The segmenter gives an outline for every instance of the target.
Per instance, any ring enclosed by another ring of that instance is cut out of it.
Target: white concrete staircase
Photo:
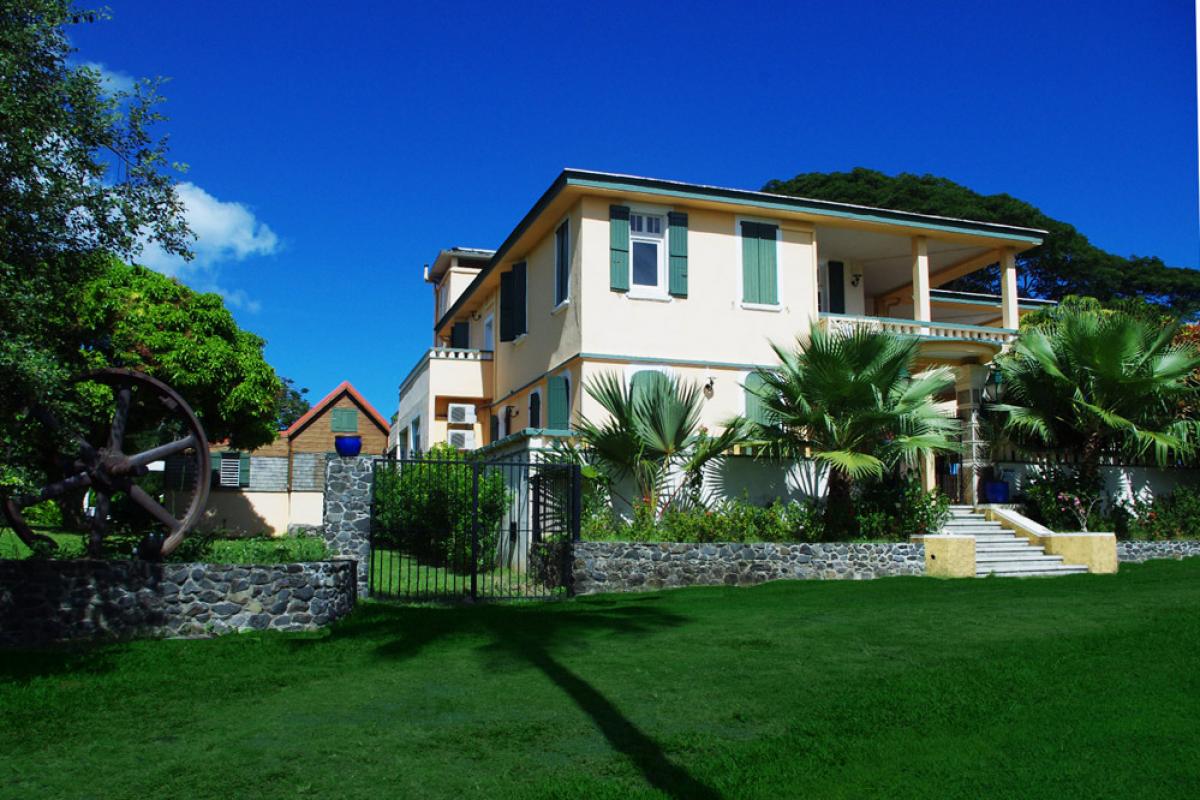
[[[1044,554],[1044,547],[1031,545],[1025,537],[1019,536],[999,522],[987,520],[982,513],[969,506],[951,506],[951,516],[942,529],[943,534],[974,536],[976,544],[976,577],[984,577],[990,575],[1019,577],[1036,576],[1052,576],[1087,573],[1087,566],[1077,564],[1064,564],[1060,556]]]

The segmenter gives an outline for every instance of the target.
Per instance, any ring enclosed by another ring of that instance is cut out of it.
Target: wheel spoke
[[[75,489],[91,486],[91,477],[86,473],[82,472],[78,474],[48,485],[41,490],[33,502],[38,502],[58,497]],[[32,503],[22,503],[22,505],[31,505]]]
[[[116,391],[116,408],[111,425],[108,446],[110,452],[120,452],[123,444],[131,402],[132,388],[128,386],[123,386]]]
[[[128,488],[128,493],[131,499],[169,529],[173,533],[180,527],[181,523],[175,516],[138,485],[133,484]]]
[[[127,460],[130,466],[141,467],[175,454],[197,445],[196,438],[193,434],[188,436],[145,451],[129,457]]]

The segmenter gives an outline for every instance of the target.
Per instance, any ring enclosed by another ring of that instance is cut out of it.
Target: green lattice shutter
[[[514,323],[514,276],[512,271],[501,273],[500,280],[500,342],[512,342],[516,337]]]
[[[840,314],[845,313],[845,300],[844,267],[843,262],[837,261],[829,261],[828,266],[829,292],[829,312]]]
[[[669,252],[669,294],[678,297],[686,297],[688,293],[688,217],[686,213],[670,212],[668,216]]]
[[[629,256],[630,245],[629,236],[629,221],[630,209],[624,206],[612,205],[610,209],[610,286],[612,290],[624,292],[629,290],[629,275],[630,271]]]
[[[358,433],[358,411],[354,409],[338,408],[331,409],[331,431],[335,433]]]
[[[514,338],[528,333],[527,322],[527,271],[525,262],[519,262],[513,266],[512,272],[513,276],[513,326]]]
[[[554,430],[569,430],[569,389],[567,376],[559,376],[552,376],[547,379],[547,428]]]
[[[745,415],[749,420],[762,424],[769,424],[769,418],[761,394],[767,385],[762,377],[756,373],[750,373],[744,383],[745,399]]]
[[[758,223],[743,221],[741,227],[743,302],[754,303],[762,302],[760,298],[760,270],[759,263],[758,230]]]
[[[758,224],[759,265],[760,275],[759,281],[760,293],[760,303],[774,305],[778,303],[776,226],[772,225]]]

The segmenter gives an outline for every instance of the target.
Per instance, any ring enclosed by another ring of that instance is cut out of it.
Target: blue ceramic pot
[[[335,449],[339,456],[344,457],[353,457],[360,454],[362,447],[362,439],[361,435],[335,435]]]

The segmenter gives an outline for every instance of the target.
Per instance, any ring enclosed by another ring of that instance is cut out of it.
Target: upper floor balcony
[[[470,398],[487,398],[491,389],[493,351],[464,348],[431,347],[419,360],[400,385],[400,399],[403,407],[406,395],[414,392],[433,393],[440,396]]]

